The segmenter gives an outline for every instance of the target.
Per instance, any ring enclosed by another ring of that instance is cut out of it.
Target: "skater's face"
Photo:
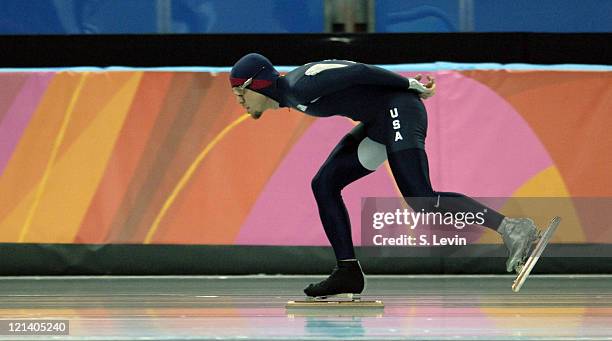
[[[270,99],[262,94],[256,92],[249,89],[246,89],[239,87],[232,88],[233,93],[236,97],[240,105],[244,107],[247,111],[250,116],[257,120],[261,116],[264,111],[270,107]]]

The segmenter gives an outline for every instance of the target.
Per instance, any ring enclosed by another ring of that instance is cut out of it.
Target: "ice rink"
[[[0,320],[45,319],[69,319],[70,331],[68,336],[53,336],[53,339],[80,340],[320,340],[480,339],[492,340],[523,339],[612,339],[612,276],[531,276],[519,294],[511,292],[512,276],[369,276],[364,297],[384,300],[385,309],[325,309],[285,310],[287,300],[301,299],[301,289],[311,282],[321,280],[323,276],[263,276],[116,277],[5,277],[0,279]],[[52,336],[27,336],[1,335],[0,340],[50,339]]]

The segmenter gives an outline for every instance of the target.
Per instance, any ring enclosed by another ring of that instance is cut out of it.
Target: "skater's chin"
[[[249,112],[249,115],[254,119],[258,119],[262,116],[263,112],[257,111],[253,112]]]

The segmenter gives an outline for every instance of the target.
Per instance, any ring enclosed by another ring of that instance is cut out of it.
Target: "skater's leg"
[[[433,190],[429,178],[428,160],[425,151],[421,149],[405,149],[388,154],[388,158],[394,177],[403,196],[407,197],[408,203],[415,211],[423,209],[427,212],[485,212],[483,225],[497,231],[501,235],[509,254],[506,264],[506,270],[511,273],[526,256],[530,246],[536,239],[537,233],[537,227],[531,219],[525,218],[509,218],[486,206],[462,194],[449,192],[437,192]]]
[[[413,210],[418,211],[422,209],[428,212],[450,212],[454,213],[461,212],[484,212],[484,226],[497,230],[504,218],[500,213],[462,194],[450,192],[437,192],[433,190],[430,180],[429,175],[428,159],[425,151],[419,148],[412,148],[396,151],[388,154],[389,163],[396,182],[403,196],[407,199]]]
[[[341,193],[342,189],[349,184],[373,172],[380,164],[386,160],[386,151],[383,145],[372,141],[366,137],[364,125],[360,124],[344,137],[333,150],[312,181],[312,188],[317,204],[321,220],[326,234],[334,250],[337,260],[355,259],[349,217]]]
[[[347,185],[371,173],[386,160],[386,150],[385,146],[366,137],[365,126],[361,123],[342,139],[332,152],[312,181],[312,188],[318,207],[321,220],[326,234],[334,250],[338,262],[336,267],[328,278],[316,284],[311,284],[304,290],[305,294],[312,297],[336,295],[344,293],[353,294],[358,294],[363,291],[365,284],[363,273],[359,264],[355,257],[351,233],[351,227],[348,214],[341,195],[341,190]]]
[[[368,128],[368,135],[386,146],[388,160],[396,182],[403,196],[407,198],[409,205],[416,211],[423,209],[427,211],[436,211],[459,212],[485,212],[485,226],[495,230],[499,227],[504,217],[493,209],[488,208],[472,199],[461,194],[448,192],[434,192],[430,181],[427,156],[424,149],[428,123],[426,109],[418,95],[410,93],[393,93],[388,99],[388,106]]]

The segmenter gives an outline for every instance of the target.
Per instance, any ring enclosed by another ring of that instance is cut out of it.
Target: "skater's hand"
[[[434,78],[428,75],[427,74],[427,79],[428,81],[425,85],[420,82],[422,78],[422,77],[421,73],[414,78],[418,83],[418,84],[419,85],[415,84],[418,89],[420,98],[425,99],[427,99],[431,97],[435,94],[435,90],[436,86]],[[411,87],[412,89],[412,84]]]

